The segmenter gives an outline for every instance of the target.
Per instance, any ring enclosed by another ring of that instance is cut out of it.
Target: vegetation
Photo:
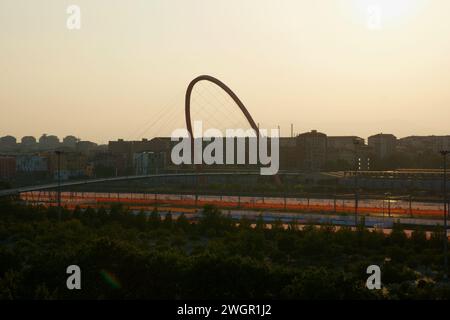
[[[442,281],[442,234],[436,232],[428,241],[423,231],[417,230],[409,239],[398,225],[390,236],[379,232],[370,232],[361,227],[356,232],[345,228],[337,230],[331,226],[316,227],[308,226],[301,230],[294,222],[286,230],[279,220],[269,230],[261,219],[252,222],[244,219],[237,223],[212,206],[205,207],[202,216],[196,223],[192,223],[183,215],[176,219],[170,215],[161,217],[158,212],[133,214],[123,207],[117,205],[107,209],[62,210],[60,220],[57,208],[29,207],[2,200],[0,204],[0,299],[212,299],[237,298],[306,299],[450,299],[450,286]],[[383,290],[368,290],[365,285],[367,277],[366,268],[374,264],[381,266]],[[74,264],[80,266],[82,274],[82,290],[68,290],[66,286],[66,267]]]
[[[9,183],[5,181],[1,181],[0,179],[0,190],[7,189],[11,188],[11,187],[10,183]]]

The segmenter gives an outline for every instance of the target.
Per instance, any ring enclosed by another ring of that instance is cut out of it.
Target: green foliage
[[[120,205],[114,205],[109,208],[63,210],[60,222],[55,208],[29,207],[2,200],[0,206],[0,299],[209,299],[213,298],[312,299],[449,299],[450,287],[442,280],[442,235],[437,229],[428,240],[423,230],[416,230],[409,239],[400,225],[395,225],[392,233],[372,232],[360,226],[356,232],[347,227],[337,228],[332,225],[299,227],[295,221],[286,228],[280,220],[274,221],[271,228],[267,229],[261,215],[253,220],[245,217],[236,221],[213,206],[205,206],[198,221],[191,221],[183,214],[177,217],[165,212],[163,220],[156,209],[151,212],[132,212]],[[369,291],[365,286],[367,265],[381,265],[384,291]],[[82,268],[82,290],[67,290],[65,269],[74,263]]]
[[[234,224],[230,217],[224,216],[220,210],[216,207],[211,205],[206,205],[203,210],[201,216],[199,223],[200,230],[207,233],[208,235],[213,237],[222,235],[226,232],[234,228]]]
[[[362,281],[358,281],[358,279],[348,277],[342,272],[321,268],[305,268],[298,276],[294,278],[293,282],[283,290],[283,294],[286,298],[303,299],[318,299],[322,300],[327,299],[366,299],[371,298],[373,299],[377,297],[376,293],[368,290],[364,287]]]

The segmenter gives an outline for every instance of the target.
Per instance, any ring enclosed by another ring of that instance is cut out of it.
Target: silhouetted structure
[[[312,130],[311,132],[302,133],[296,137],[297,158],[298,164],[298,169],[306,171],[319,171],[323,168],[326,161],[327,155],[327,135],[316,130]]]
[[[390,134],[385,134],[381,133],[368,137],[368,144],[373,150],[374,154],[377,158],[382,159],[387,158],[395,152],[397,144],[397,139],[394,135]]]

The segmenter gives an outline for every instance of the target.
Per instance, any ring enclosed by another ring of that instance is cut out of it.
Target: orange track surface
[[[213,204],[221,208],[261,209],[284,210],[311,212],[327,212],[350,213],[354,211],[354,206],[331,205],[327,204],[320,205],[316,204],[311,205],[284,203],[283,199],[279,202],[263,203],[265,202],[246,202],[213,200],[197,199],[163,199],[164,197],[156,199],[151,195],[143,195],[144,199],[133,198],[124,198],[116,196],[102,197],[93,196],[88,194],[82,196],[61,194],[61,198],[63,205],[69,208],[74,208],[78,205],[81,207],[97,207],[113,203],[122,203],[127,204],[139,210],[155,206],[155,204],[162,205],[177,206],[178,212],[181,207],[201,207],[207,204]],[[444,212],[440,210],[413,209],[411,210],[403,208],[390,208],[390,215],[400,215],[441,216]],[[55,194],[46,193],[40,194],[34,193],[23,193],[20,197],[24,200],[32,202],[43,202],[51,205],[56,202]],[[378,207],[369,207],[359,206],[357,212],[369,214],[387,214],[387,209]]]

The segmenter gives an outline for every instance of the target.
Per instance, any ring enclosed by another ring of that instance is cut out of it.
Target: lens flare
[[[113,288],[115,289],[119,289],[121,288],[121,284],[117,277],[111,272],[103,269],[100,272],[100,273],[104,281]]]
[[[427,0],[352,0],[351,4],[352,8],[351,10],[354,14],[355,18],[369,27],[369,29],[376,28],[380,28],[404,23],[406,21],[418,15],[427,3]]]

